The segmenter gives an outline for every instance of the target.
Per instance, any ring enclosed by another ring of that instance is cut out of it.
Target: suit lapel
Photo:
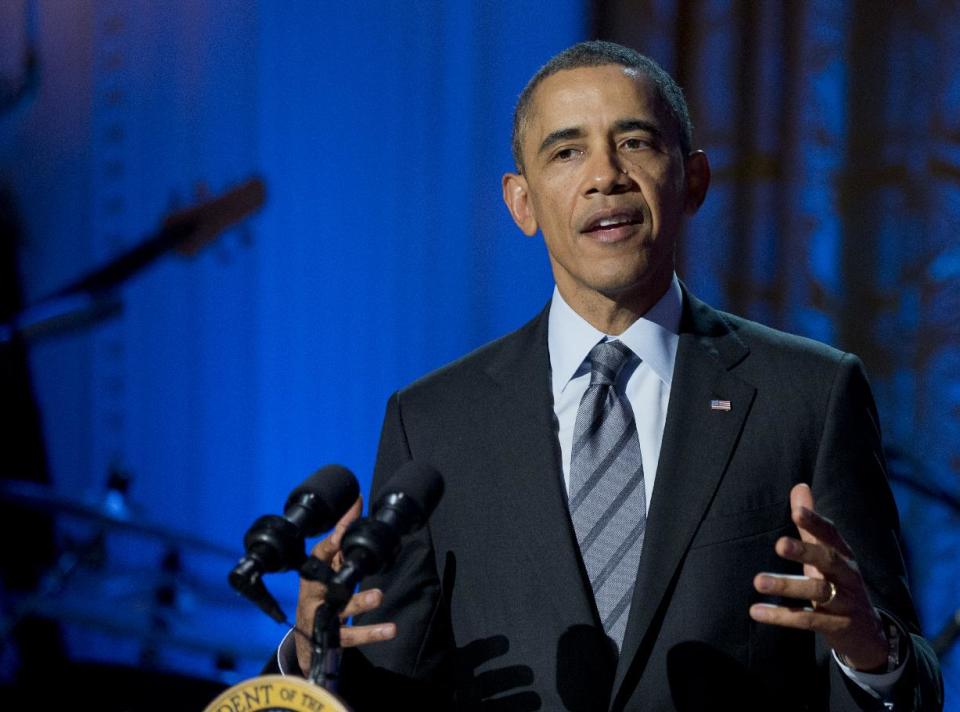
[[[507,525],[514,529],[511,539],[528,552],[531,564],[530,573],[542,581],[542,585],[549,593],[543,603],[554,608],[556,615],[573,623],[598,624],[590,583],[582,563],[574,529],[569,515],[553,406],[550,363],[547,341],[548,306],[535,320],[519,331],[488,365],[487,373],[499,386],[493,390],[492,413],[509,416],[509,427],[500,430],[505,441],[497,444],[497,452],[503,456],[491,476],[504,478],[495,484],[503,494]]]
[[[730,373],[729,369],[745,357],[749,351],[718,314],[684,290],[684,313],[667,417],[642,554],[623,646],[615,678],[613,699],[615,708],[628,695],[645,664],[670,597],[675,574],[720,482],[754,397],[755,389]],[[730,401],[730,411],[710,407],[713,400]]]
[[[721,480],[753,400],[755,389],[729,371],[747,355],[749,350],[716,312],[684,291],[684,311],[669,407],[643,550],[622,651],[616,671],[612,698],[615,708],[627,697],[644,665],[669,599],[673,579]],[[558,615],[572,622],[592,621],[598,626],[590,583],[583,566],[567,506],[550,387],[550,364],[547,343],[548,308],[519,332],[492,358],[486,370],[497,386],[491,390],[491,412],[510,415],[510,427],[504,429],[506,441],[497,449],[504,458],[490,475],[502,489],[514,540],[525,546],[540,578],[554,593],[547,599]],[[711,400],[730,400],[731,411],[711,409]]]

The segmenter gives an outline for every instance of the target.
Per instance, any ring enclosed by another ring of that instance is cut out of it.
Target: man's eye
[[[651,147],[653,143],[648,139],[635,137],[624,139],[621,145],[623,149],[630,150],[640,150]]]
[[[565,161],[574,158],[578,153],[577,149],[573,148],[565,148],[557,151],[554,155],[555,160]]]

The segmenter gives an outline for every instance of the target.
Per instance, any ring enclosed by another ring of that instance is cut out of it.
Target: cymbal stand
[[[45,599],[60,594],[78,571],[84,568],[97,569],[102,567],[106,559],[106,531],[101,528],[88,538],[80,541],[68,539],[56,559],[38,583],[35,591],[26,594],[13,600],[10,615],[4,614],[0,622],[0,641],[7,641],[20,622],[36,613],[38,607]]]

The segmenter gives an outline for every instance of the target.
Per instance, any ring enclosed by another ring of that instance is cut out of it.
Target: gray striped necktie
[[[581,551],[592,586],[597,607],[606,632],[621,648],[644,537],[646,513],[641,452],[633,412],[625,397],[617,393],[614,385],[620,372],[635,354],[619,341],[606,341],[596,345],[590,352],[591,380],[579,406],[575,424],[570,474],[570,510]]]

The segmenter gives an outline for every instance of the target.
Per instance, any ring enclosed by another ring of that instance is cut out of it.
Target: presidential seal
[[[350,712],[349,708],[330,692],[301,678],[278,675],[265,675],[246,680],[226,690],[205,708],[204,712]]]

